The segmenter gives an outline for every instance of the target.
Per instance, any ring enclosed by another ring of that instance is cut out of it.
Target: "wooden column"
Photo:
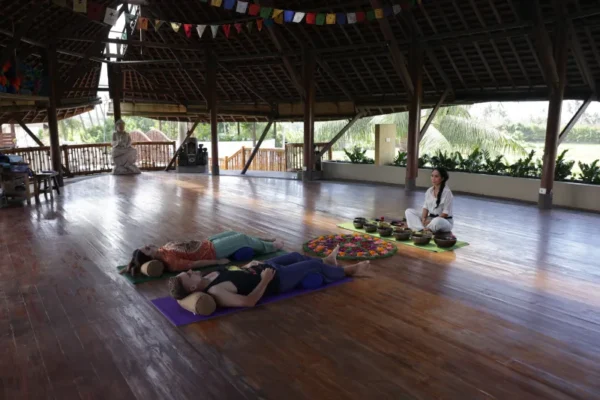
[[[414,83],[414,92],[410,100],[408,128],[407,157],[408,156],[405,181],[405,191],[413,191],[416,187],[416,180],[418,173],[419,142],[420,134],[420,121],[422,97],[423,75],[422,63],[423,59],[422,51],[419,43],[416,39],[411,46],[410,53],[410,69],[413,85]]]
[[[314,75],[316,62],[315,59],[315,52],[308,48],[304,50],[303,71],[303,81],[305,97],[304,100],[304,146],[303,150],[304,158],[304,169],[303,180],[311,180],[314,167],[314,117],[315,95],[315,90]]]
[[[556,68],[558,75],[558,82],[551,86],[551,90],[548,115],[546,136],[543,160],[543,166],[538,205],[540,209],[548,209],[552,208],[553,187],[561,123],[561,119],[562,105],[565,91],[567,63],[569,50],[568,46],[569,40],[569,32],[568,27],[564,21],[558,21],[556,34],[554,58],[556,62]]]
[[[206,77],[207,85],[207,93],[208,107],[210,111],[211,139],[211,148],[212,170],[213,175],[220,175],[219,166],[218,144],[217,95],[216,90],[217,68],[217,62],[216,55],[212,49],[208,48],[206,52],[207,62],[207,73]]]
[[[52,169],[58,173],[58,182],[59,186],[64,186],[63,173],[61,166],[61,153],[58,127],[57,108],[57,104],[59,100],[57,97],[57,80],[59,76],[57,60],[57,56],[55,44],[51,44],[48,48],[46,54],[47,63],[48,91],[49,100],[48,104],[47,113],[50,141],[51,153]]]
[[[113,101],[113,114],[115,122],[121,119],[121,109],[120,104],[122,97],[121,93],[123,89],[122,85],[123,83],[121,71],[119,66],[108,64],[109,91],[110,95]]]

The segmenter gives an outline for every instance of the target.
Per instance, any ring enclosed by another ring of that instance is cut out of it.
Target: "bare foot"
[[[347,276],[353,276],[361,274],[369,270],[370,266],[370,262],[371,261],[367,260],[352,265],[343,267],[344,271]]]
[[[284,246],[284,242],[282,240],[278,239],[275,239],[273,243],[274,247],[278,250],[281,250]]]
[[[274,242],[277,240],[274,238],[261,238],[259,239],[265,242]]]
[[[323,262],[328,265],[337,266],[337,255],[339,251],[340,248],[338,244],[327,257],[323,259]]]

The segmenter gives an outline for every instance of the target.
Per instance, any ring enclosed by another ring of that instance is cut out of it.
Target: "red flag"
[[[261,31],[263,27],[263,19],[259,19],[255,22],[257,22],[257,27],[259,31]]]
[[[228,38],[229,37],[231,25],[230,24],[226,24],[222,26],[224,32],[226,37]]]
[[[241,34],[242,29],[242,25],[241,23],[237,23],[234,25],[239,35],[240,32]]]
[[[306,23],[309,24],[316,24],[316,13],[307,13],[306,16]]]
[[[95,20],[102,21],[104,18],[105,11],[105,7],[101,4],[100,4],[93,2],[88,2],[87,5],[88,18]]]
[[[361,12],[363,11],[359,12],[356,12],[356,18],[357,22],[364,22],[366,18],[366,16],[365,12]]]
[[[185,33],[188,38],[191,38],[192,30],[192,24],[183,24]]]
[[[260,12],[260,5],[256,4],[250,4],[248,14],[252,16],[255,16],[259,14]]]

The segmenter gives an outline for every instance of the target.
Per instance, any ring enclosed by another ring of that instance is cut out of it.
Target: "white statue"
[[[137,159],[137,150],[132,147],[130,134],[125,131],[125,122],[119,119],[115,124],[115,131],[112,138],[112,156],[114,164],[113,174],[117,175],[132,174],[140,174],[141,172],[135,164]]]

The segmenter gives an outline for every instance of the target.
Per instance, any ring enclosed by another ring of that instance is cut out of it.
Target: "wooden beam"
[[[558,88],[560,82],[558,70],[553,53],[553,49],[552,42],[546,28],[539,3],[539,0],[529,0],[528,3],[533,15],[533,24],[534,22],[533,32],[537,42],[537,49],[541,59],[542,71],[547,84],[551,88]]]
[[[588,99],[586,99],[568,123],[560,134],[558,140],[558,145],[560,145],[566,138],[569,133],[577,123],[581,117],[585,112],[589,106],[596,97],[593,93]]]
[[[263,131],[259,139],[245,165],[241,173],[242,175],[246,174],[246,173],[252,162],[259,150],[261,145],[269,131],[274,122],[273,119],[269,119],[269,121],[267,125]]]
[[[570,21],[568,25],[571,32],[571,48],[581,71],[583,77],[586,82],[589,86],[592,92],[596,92],[596,81],[594,75],[586,58],[583,51],[581,43],[577,35],[577,31]]]
[[[312,172],[314,168],[314,130],[315,108],[315,83],[314,79],[316,60],[315,53],[310,49],[306,48],[304,58],[304,71],[303,75],[304,85],[304,91],[306,94],[304,101],[304,163],[305,173],[303,177],[304,180],[312,180]]]
[[[302,85],[302,81],[298,75],[293,64],[289,56],[281,55],[284,65],[284,66],[288,73],[290,79],[294,85],[299,94],[301,98],[305,98],[306,94],[305,93]],[[281,36],[280,32],[278,31],[279,27],[274,25],[267,27],[267,29],[272,41],[279,52],[282,53],[285,51],[284,40]]]
[[[258,90],[248,83],[239,78],[232,72],[222,64],[220,62],[218,65],[220,69],[222,69],[228,72],[233,78],[233,79],[253,94],[259,99],[263,101],[265,103],[270,105],[274,102],[268,100],[259,93]]]
[[[420,131],[418,143],[420,143],[427,130],[435,118],[439,110],[444,103],[444,102],[451,90],[450,88],[447,88],[442,94],[432,110],[428,118]]]
[[[556,46],[556,64],[559,80],[557,86],[552,86],[549,106],[547,127],[543,161],[543,166],[538,204],[539,208],[544,209],[552,208],[553,186],[554,182],[557,152],[560,128],[562,105],[565,91],[567,70],[567,63],[569,51],[569,28],[565,21],[557,25]]]
[[[48,49],[46,57],[47,63],[46,73],[48,78],[48,91],[49,99],[47,113],[50,140],[52,169],[58,173],[57,179],[59,186],[64,186],[63,173],[61,166],[61,157],[59,133],[58,128],[57,105],[59,100],[58,96],[57,83],[58,70],[57,59],[57,55],[54,44],[51,44]]]
[[[405,182],[405,190],[412,191],[416,188],[416,180],[418,172],[418,156],[420,127],[423,77],[423,70],[422,66],[423,60],[423,55],[419,43],[415,41],[411,49],[411,66],[412,80],[415,84],[414,93],[411,99],[410,103],[408,127],[408,139],[407,148],[408,158]]]
[[[202,119],[198,117],[192,126],[188,131],[185,138],[182,142],[170,161],[168,165],[165,169],[167,173],[173,166],[178,155],[178,154],[187,142],[188,140],[194,132],[196,128],[201,121]]]
[[[329,65],[324,59],[317,57],[316,61],[319,65],[330,77],[336,84],[340,90],[344,93],[349,100],[352,100],[352,96],[351,94],[346,87],[339,79],[335,74]]]
[[[43,2],[38,2],[29,9],[29,11],[12,36],[13,40],[4,48],[0,57],[0,61],[3,61],[13,56],[16,49],[18,48],[23,37],[31,27],[34,19],[39,13],[43,5]],[[4,24],[9,21],[4,20]]]
[[[108,68],[109,92],[113,102],[113,114],[115,123],[122,118],[121,108],[121,104],[123,88],[123,80],[122,73],[119,66],[109,65]]]
[[[360,111],[336,134],[337,135],[319,151],[318,158],[319,159],[330,150],[353,125],[361,118],[365,115],[364,111]]]
[[[388,47],[393,60],[393,65],[410,96],[412,96],[414,92],[414,85],[409,72],[406,66],[406,60],[402,52],[399,47],[396,37],[387,18],[381,18],[383,19],[378,19],[381,30],[385,39],[388,43]],[[381,0],[370,0],[371,6],[375,9],[381,9],[383,8]]]
[[[217,96],[217,64],[218,66],[217,56],[212,48],[208,46],[206,53],[207,63],[206,84],[207,90],[206,97],[208,101],[208,107],[210,111],[211,143],[212,175],[219,175],[218,142],[218,120],[217,105],[218,101]]]
[[[22,122],[22,120],[18,119],[20,120],[17,120],[18,123],[25,132],[35,141],[38,146],[43,147],[45,146],[41,140],[31,131],[27,125]]]

